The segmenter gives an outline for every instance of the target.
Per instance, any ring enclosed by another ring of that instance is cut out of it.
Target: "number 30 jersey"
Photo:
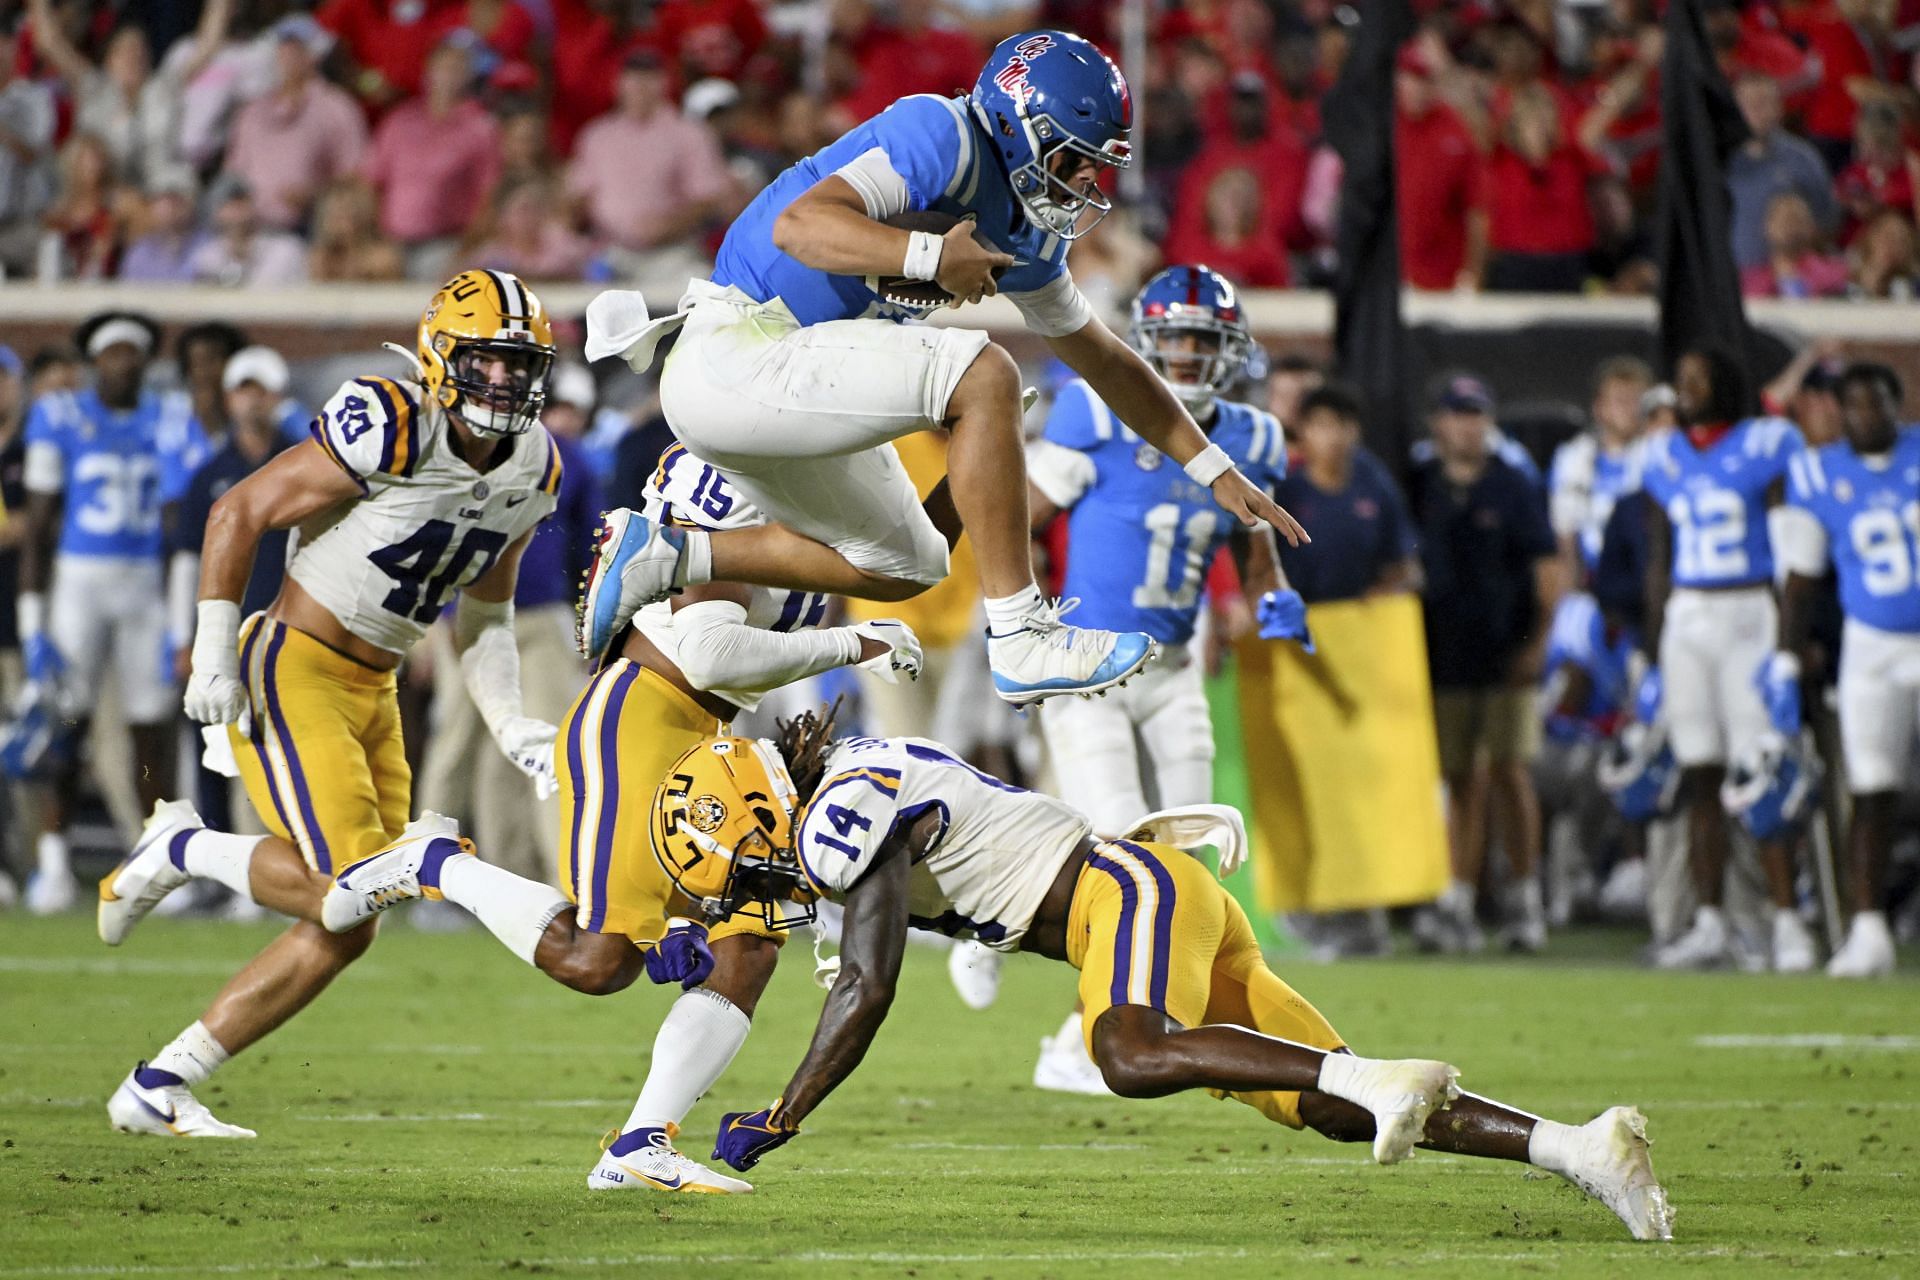
[[[117,410],[107,407],[93,390],[54,392],[34,401],[23,430],[26,449],[25,486],[30,492],[62,496],[64,503],[58,550],[62,555],[158,559],[161,551],[157,438],[163,403],[151,393],[143,393],[134,409]]]
[[[1767,525],[1768,491],[1785,479],[1790,459],[1804,447],[1797,426],[1782,418],[1761,417],[1740,421],[1705,449],[1697,449],[1685,432],[1672,428],[1649,438],[1643,473],[1643,488],[1664,508],[1672,527],[1672,582],[1675,587],[1708,589],[1768,584],[1773,577],[1773,560]]]
[[[940,744],[921,738],[854,738],[837,745],[826,761],[823,780],[795,820],[795,846],[805,874],[817,892],[838,898],[854,887],[872,865],[883,844],[897,830],[934,813],[937,821],[932,841],[913,869],[909,893],[910,924],[952,936],[973,937],[997,950],[1015,951],[1063,864],[1092,830],[1088,818],[1059,800],[1019,788],[976,770]]]
[[[1125,427],[1083,381],[1064,385],[1048,418],[1044,439],[1029,452],[1029,471],[1035,486],[1058,507],[1069,510],[1069,544],[1064,594],[1082,601],[1075,624],[1117,631],[1143,631],[1166,643],[1185,643],[1193,634],[1207,566],[1236,523],[1205,487],[1194,484],[1181,467]],[[1256,487],[1271,492],[1286,473],[1284,432],[1275,416],[1244,404],[1219,399],[1209,434]]]
[[[484,575],[507,547],[554,511],[562,473],[561,455],[545,429],[536,425],[521,435],[505,437],[499,447],[512,449],[505,461],[484,474],[473,469],[455,452],[444,413],[415,383],[367,376],[344,383],[309,428],[320,448],[361,486],[363,496],[312,518],[295,531],[287,573],[355,635],[380,648],[403,654],[419,640],[455,592]]]

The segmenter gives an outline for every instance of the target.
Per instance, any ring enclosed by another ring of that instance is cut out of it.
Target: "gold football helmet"
[[[794,782],[774,742],[720,735],[706,739],[683,754],[672,766],[654,794],[648,827],[654,854],[678,890],[698,906],[711,923],[739,913],[759,917],[771,928],[782,929],[812,921],[815,896],[792,848],[798,797]]]
[[[542,302],[516,276],[499,270],[465,270],[448,281],[432,298],[419,324],[416,353],[425,390],[450,414],[455,414],[478,435],[497,436],[523,433],[538,419],[546,398],[547,379],[555,354],[551,324]]]

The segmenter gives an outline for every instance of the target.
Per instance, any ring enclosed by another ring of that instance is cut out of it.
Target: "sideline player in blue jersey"
[[[1779,553],[1790,572],[1784,594],[1780,647],[1762,669],[1761,680],[1777,730],[1792,735],[1800,728],[1800,657],[1808,648],[1818,579],[1835,571],[1845,621],[1838,676],[1839,720],[1847,780],[1853,803],[1848,841],[1851,918],[1845,941],[1826,966],[1830,976],[1856,978],[1889,976],[1896,960],[1893,940],[1883,908],[1886,873],[1901,790],[1912,774],[1914,735],[1920,727],[1920,427],[1897,424],[1903,388],[1892,370],[1880,364],[1855,364],[1843,374],[1839,388],[1845,438],[1792,459],[1785,515],[1779,525]]]
[[[1204,804],[1212,799],[1213,736],[1198,655],[1189,651],[1202,605],[1207,567],[1238,526],[1213,496],[1122,423],[1084,380],[1065,384],[1052,407],[1043,438],[1029,452],[1030,504],[1036,528],[1064,510],[1070,514],[1064,594],[1092,626],[1147,633],[1162,646],[1162,658],[1128,687],[1103,700],[1057,699],[1042,705],[1041,720],[1061,798],[1087,815],[1102,836],[1121,837],[1151,810]],[[1236,291],[1224,277],[1202,265],[1167,268],[1147,282],[1133,302],[1130,342],[1249,481],[1270,492],[1286,474],[1283,425],[1270,413],[1220,396],[1242,377],[1253,344]],[[1231,539],[1264,623],[1262,635],[1307,641],[1304,603],[1287,584],[1270,540],[1263,535]],[[1078,1010],[1043,1047],[1034,1083],[1070,1091],[1106,1092],[1086,1051]]]
[[[908,598],[947,576],[949,533],[962,521],[977,551],[989,624],[989,658],[998,692],[1013,703],[1105,688],[1128,678],[1152,656],[1151,636],[1066,626],[1060,604],[1043,601],[1031,574],[1022,454],[1020,370],[981,330],[898,323],[925,313],[882,292],[887,277],[931,281],[961,303],[1004,292],[1047,343],[1136,432],[1242,523],[1272,522],[1292,541],[1305,533],[1205,435],[1146,363],[1095,316],[1065,266],[1068,248],[1109,210],[1097,182],[1130,161],[1131,98],[1118,68],[1087,41],[1062,31],[1032,31],[1000,43],[967,96],[909,96],[781,175],[735,221],[720,249],[712,280],[692,282],[676,316],[648,323],[635,295],[603,294],[589,310],[589,358],[618,354],[643,370],[667,329],[684,326],[661,374],[662,407],[677,436],[777,524],[722,533],[654,529],[631,512],[612,515],[583,612],[583,648],[598,655],[637,605],[686,583],[726,580],[887,600]],[[935,424],[952,429],[949,486],[924,507],[888,441]],[[924,209],[968,219],[942,235],[885,225],[885,219]]]
[[[93,368],[92,387],[44,396],[32,405],[26,426],[27,531],[21,548],[18,622],[28,680],[50,694],[58,713],[78,737],[85,733],[107,664],[113,664],[121,707],[132,732],[136,786],[143,810],[162,798],[172,781],[172,743],[176,693],[164,666],[164,630],[156,432],[161,410],[159,398],[143,389],[144,373],[159,338],[157,326],[144,316],[115,312],[92,317],[76,333],[76,344]],[[36,852],[39,869],[26,898],[31,909],[44,914],[71,907],[75,896],[65,836],[78,764],[47,780]]]
[[[1676,760],[1682,769],[1681,802],[1687,813],[1689,858],[1698,904],[1692,928],[1656,953],[1655,964],[1667,968],[1712,967],[1729,961],[1730,935],[1721,907],[1729,845],[1728,817],[1720,795],[1731,751],[1750,749],[1764,738],[1770,722],[1752,674],[1776,646],[1777,620],[1767,513],[1782,500],[1789,460],[1804,446],[1798,429],[1788,420],[1765,417],[1741,419],[1736,396],[1741,374],[1732,356],[1705,346],[1684,353],[1674,368],[1679,425],[1649,438],[1643,481],[1650,503],[1650,558],[1647,645],[1663,675],[1664,703]],[[1775,910],[1772,931],[1773,966],[1780,971],[1806,971],[1816,963],[1811,935],[1795,913],[1789,849],[1781,839],[1760,844]]]

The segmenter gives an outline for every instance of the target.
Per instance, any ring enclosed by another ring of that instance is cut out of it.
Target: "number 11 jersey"
[[[490,569],[505,549],[554,511],[563,470],[559,450],[541,425],[502,439],[498,447],[511,451],[503,462],[483,474],[468,465],[455,449],[444,412],[416,383],[368,376],[344,383],[309,428],[320,448],[361,486],[363,496],[312,518],[295,531],[287,573],[355,635],[376,647],[402,654],[420,639],[453,595]]]
[[[1179,465],[1125,427],[1083,381],[1066,383],[1053,405],[1042,440],[1028,455],[1033,484],[1056,505],[1071,512],[1064,594],[1082,601],[1074,624],[1118,631],[1143,631],[1164,643],[1184,643],[1192,637],[1208,565],[1236,523],[1205,487],[1192,483]],[[1286,474],[1285,434],[1274,415],[1241,403],[1219,399],[1208,433],[1254,485],[1270,493]]]

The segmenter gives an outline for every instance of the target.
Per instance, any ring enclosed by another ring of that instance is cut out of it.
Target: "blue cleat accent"
[[[595,662],[605,654],[639,608],[672,592],[673,577],[685,550],[685,534],[680,530],[654,523],[632,510],[621,509],[605,514],[595,562],[590,568],[580,603],[576,638],[582,655]],[[630,569],[641,559],[654,561],[652,581],[625,582]]]
[[[1112,650],[1086,678],[1060,676],[1034,682],[1022,682],[995,671],[993,677],[995,686],[1002,698],[1017,705],[1065,694],[1090,695],[1124,682],[1138,672],[1157,653],[1157,642],[1149,635],[1139,632],[1115,632]]]

